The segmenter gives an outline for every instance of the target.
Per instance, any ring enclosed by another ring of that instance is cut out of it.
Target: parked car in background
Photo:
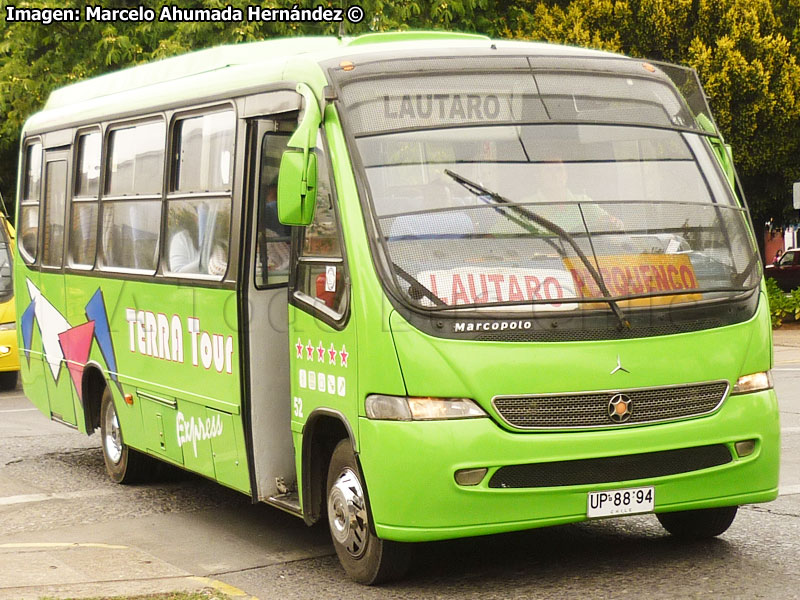
[[[14,389],[17,384],[20,366],[19,362],[15,313],[12,272],[15,230],[4,215],[0,214],[0,390]]]
[[[792,248],[783,253],[783,255],[775,261],[773,265],[767,265],[765,268],[765,276],[774,279],[782,290],[787,292],[800,287],[800,248]]]

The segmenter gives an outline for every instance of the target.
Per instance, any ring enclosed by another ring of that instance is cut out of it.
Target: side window
[[[162,120],[111,130],[108,139],[108,150],[107,169],[101,233],[104,265],[108,267],[149,271],[154,271],[156,266],[161,219],[161,196],[163,177],[166,127]]]
[[[296,290],[321,302],[337,316],[344,315],[347,301],[343,256],[340,243],[338,219],[336,214],[331,180],[322,140],[320,135],[317,146],[318,160],[318,186],[314,218],[311,224],[303,230],[296,285]]]
[[[258,176],[259,185],[257,202],[258,212],[255,258],[255,287],[260,288],[270,285],[287,283],[289,278],[290,256],[291,228],[279,222],[277,208],[277,193],[278,173],[282,154],[287,145],[289,134],[281,132],[271,132],[264,135],[261,142],[260,161]]]
[[[45,168],[44,225],[42,252],[42,265],[57,267],[62,267],[64,244],[64,226],[66,203],[67,173],[67,162],[63,160],[48,161]]]
[[[22,186],[22,195],[20,204],[19,245],[21,255],[26,263],[35,263],[37,256],[39,221],[39,212],[41,188],[42,160],[42,144],[37,142],[29,145],[25,152],[25,162]]]
[[[794,264],[795,260],[795,252],[787,252],[780,258],[780,266],[790,266]]]
[[[173,130],[171,180],[167,214],[167,239],[165,272],[170,274],[210,276],[221,279],[227,272],[231,216],[232,160],[235,129],[235,115],[232,109],[179,119]]]
[[[77,152],[75,186],[71,208],[69,248],[70,264],[80,266],[93,266],[95,259],[97,227],[101,155],[101,135],[98,130],[90,133],[79,135],[77,141]]]

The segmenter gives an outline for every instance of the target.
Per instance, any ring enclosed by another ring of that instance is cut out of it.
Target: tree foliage
[[[779,222],[794,218],[790,198],[791,182],[800,179],[800,67],[797,62],[800,51],[800,0],[462,0],[364,0],[365,21],[347,26],[347,34],[404,29],[448,29],[483,33],[496,37],[539,40],[583,46],[690,65],[698,70],[722,133],[731,144],[756,223],[772,218]],[[247,21],[228,23],[118,22],[111,23],[81,22],[44,25],[33,23],[5,23],[7,0],[0,0],[4,32],[0,41],[0,189],[6,198],[13,198],[20,130],[26,118],[42,106],[53,88],[127,66],[215,45],[294,35],[335,35],[339,28],[336,23],[322,24]],[[180,3],[181,8],[224,8],[227,4],[243,9],[254,3],[241,0],[188,0]],[[17,8],[56,7],[83,9],[85,3],[75,0],[15,1]],[[158,11],[167,1],[101,0],[94,3],[111,8],[150,6]],[[295,3],[267,0],[259,6],[285,8]],[[315,7],[320,0],[298,0],[299,7]],[[331,7],[350,3],[332,0]]]

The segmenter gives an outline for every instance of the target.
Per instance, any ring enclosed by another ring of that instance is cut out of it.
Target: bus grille
[[[492,403],[500,417],[509,425],[516,428],[536,430],[611,427],[661,422],[705,415],[715,411],[722,403],[729,389],[727,380],[707,383],[650,388],[555,395],[499,396],[493,398]],[[617,394],[623,394],[630,402],[630,414],[623,420],[616,421],[609,416],[609,403]]]
[[[489,488],[529,488],[586,485],[629,481],[684,473],[726,464],[732,461],[731,451],[723,444],[713,445],[656,452],[600,458],[505,466],[497,470],[489,481]]]

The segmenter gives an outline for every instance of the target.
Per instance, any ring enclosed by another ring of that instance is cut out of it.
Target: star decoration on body
[[[325,349],[321,341],[320,341],[318,346],[317,347],[317,353],[318,357],[317,358],[318,362],[324,362]]]
[[[345,367],[349,366],[348,365],[348,360],[349,354],[346,350],[345,345],[343,345],[342,349],[339,353],[340,357],[340,366]]]
[[[306,347],[307,357],[308,360],[313,360],[313,358],[314,348],[310,339],[309,339],[308,343]]]
[[[299,337],[297,343],[295,346],[297,353],[295,357],[299,359],[303,357],[303,355],[304,345],[300,339]]]
[[[331,365],[335,365],[336,363],[336,357],[338,353],[335,349],[333,344],[332,342],[328,351],[329,357],[329,364]]]

